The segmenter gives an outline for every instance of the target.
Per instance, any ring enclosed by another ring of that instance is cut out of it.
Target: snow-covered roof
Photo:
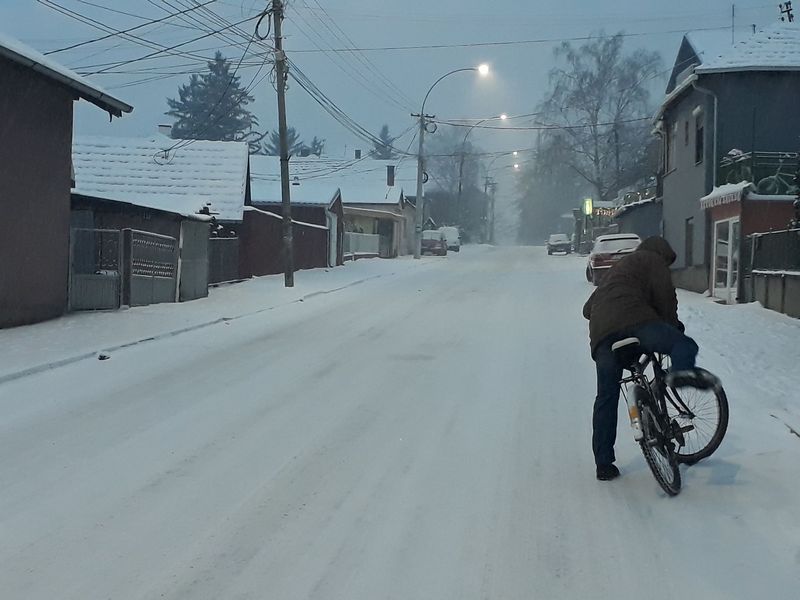
[[[126,202],[140,206],[188,215],[195,214],[207,205],[220,221],[241,221],[246,192],[248,159],[248,145],[242,142],[194,141],[188,145],[169,151],[166,158],[164,152],[179,141],[158,135],[150,138],[121,138],[102,136],[76,136],[73,143],[73,162],[75,173],[74,194]]]
[[[650,197],[626,204],[621,206],[616,210],[612,216],[616,218],[630,211],[646,205],[656,203],[661,201],[661,199],[657,197]]]
[[[399,204],[403,195],[403,188],[414,189],[416,181],[415,163],[410,160],[380,160],[369,157],[355,160],[348,160],[323,157],[292,157],[289,163],[290,178],[293,183],[290,194],[293,202],[303,203],[307,199],[313,203],[319,203],[318,196],[332,194],[336,189],[340,190],[343,204]],[[254,202],[273,202],[280,199],[280,164],[278,156],[251,156],[251,194]],[[386,185],[387,169],[389,165],[395,166],[395,186]]]
[[[685,37],[688,42],[703,64],[730,51],[735,42],[729,29],[722,30],[692,31],[687,33]]]
[[[291,184],[290,189],[290,200],[293,205],[318,206],[329,207],[340,195],[339,189],[332,182],[311,180],[301,183]],[[282,193],[280,183],[257,178],[251,178],[251,196],[253,204],[280,204],[282,200]]]
[[[130,105],[112,96],[108,92],[55,61],[15,39],[0,32],[0,56],[31,69],[52,80],[66,86],[76,92],[78,96],[119,117],[123,112],[129,113],[134,109]]]
[[[769,71],[800,70],[800,27],[790,23],[776,23],[737,43],[732,47],[712,58],[704,57],[703,64],[694,69],[698,73],[718,73],[732,71]]]

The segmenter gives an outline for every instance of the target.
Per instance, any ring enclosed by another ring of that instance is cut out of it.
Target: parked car
[[[603,274],[622,258],[636,249],[641,242],[639,236],[632,234],[611,234],[597,237],[589,257],[586,272],[586,277],[589,282],[598,285],[601,281]]]
[[[422,232],[421,249],[421,254],[429,253],[441,256],[447,256],[448,246],[447,241],[444,233],[440,230],[427,230]]]
[[[461,242],[460,233],[458,228],[453,226],[446,226],[439,229],[444,235],[447,243],[448,250],[452,250],[456,252],[460,252]]]
[[[572,253],[572,243],[568,235],[564,234],[551,234],[547,242],[547,252],[549,256],[556,252],[563,252],[567,254]]]

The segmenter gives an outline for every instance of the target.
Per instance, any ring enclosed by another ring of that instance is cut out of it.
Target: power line
[[[443,49],[522,45],[569,42],[576,41],[587,41],[598,39],[597,35],[557,38],[545,38],[521,40],[482,42],[475,42],[452,44],[437,44],[351,48],[334,48],[326,49],[325,52],[342,53],[351,52],[355,50],[361,52],[418,50]],[[686,33],[687,29],[661,31],[614,34],[624,37],[634,37]],[[708,31],[729,30],[730,26],[716,27],[693,29],[689,31]],[[299,53],[317,53],[321,50],[309,49],[299,49],[292,52]]]
[[[65,15],[73,19],[110,34],[101,39],[106,39],[110,37],[118,36],[137,42],[141,45],[151,48],[160,48],[162,52],[170,52],[175,55],[189,57],[193,56],[191,53],[183,52],[171,52],[177,47],[169,48],[147,39],[114,28],[92,18],[67,8],[50,0],[36,0],[40,3],[55,11]],[[84,45],[84,43],[80,43],[64,49],[51,51],[46,54],[49,54]],[[145,25],[141,25],[132,29],[136,29]]]
[[[321,52],[326,56],[346,75],[367,92],[388,105],[406,112],[408,108],[401,103],[392,95],[387,95],[376,89],[373,82],[357,67],[348,61],[345,56],[328,53],[324,47],[325,39],[314,26],[307,22],[300,14],[295,17],[287,17],[302,34]]]
[[[405,93],[401,88],[383,74],[383,72],[362,52],[356,50],[356,44],[340,26],[335,21],[321,4],[318,0],[313,0],[327,18],[327,20],[318,17],[320,21],[327,29],[333,33],[336,39],[341,40],[342,38],[335,33],[328,24],[329,23],[341,33],[345,41],[344,45],[354,49],[353,56],[357,59],[383,83],[391,93],[398,94],[410,107],[415,104]],[[311,11],[311,7],[303,0],[303,5]]]
[[[211,32],[172,46],[160,51],[155,52],[131,59],[110,64],[99,70],[88,74],[95,75],[105,73],[114,68],[146,60],[150,60],[164,53],[213,36],[232,27],[258,18],[258,16],[249,17],[229,26]]]

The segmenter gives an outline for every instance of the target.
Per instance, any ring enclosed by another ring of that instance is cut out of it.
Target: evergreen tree
[[[373,155],[378,159],[388,160],[395,157],[395,153],[392,147],[392,145],[396,138],[390,135],[388,125],[384,124],[381,129],[378,135],[379,141],[373,142],[374,146]]]
[[[301,140],[299,134],[294,127],[288,127],[287,132],[287,138],[289,155],[301,154],[306,145]],[[272,156],[280,156],[280,139],[278,130],[274,130],[269,135],[269,140],[262,145],[259,153]]]
[[[325,144],[325,140],[314,136],[314,137],[308,146],[309,154],[314,155],[320,157],[324,151]]]
[[[166,114],[176,119],[172,129],[172,137],[178,139],[196,139],[229,141],[245,139],[258,124],[257,118],[245,107],[255,100],[241,85],[240,78],[232,70],[231,63],[218,51],[214,59],[208,62],[208,72],[201,75],[192,75],[188,84],[181,85],[178,91],[178,99],[167,98],[167,102],[170,109]]]

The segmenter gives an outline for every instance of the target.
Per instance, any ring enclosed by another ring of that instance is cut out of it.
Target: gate
[[[123,245],[125,249],[126,263],[125,267],[128,277],[124,278],[123,295],[123,303],[130,306],[141,306],[156,303],[176,301],[178,254],[178,247],[176,238],[137,230],[125,229],[123,233]]]
[[[117,230],[82,228],[71,229],[70,242],[70,271],[68,300],[69,310],[87,310],[116,309],[120,307],[122,283],[121,268],[122,245],[121,232]]]

